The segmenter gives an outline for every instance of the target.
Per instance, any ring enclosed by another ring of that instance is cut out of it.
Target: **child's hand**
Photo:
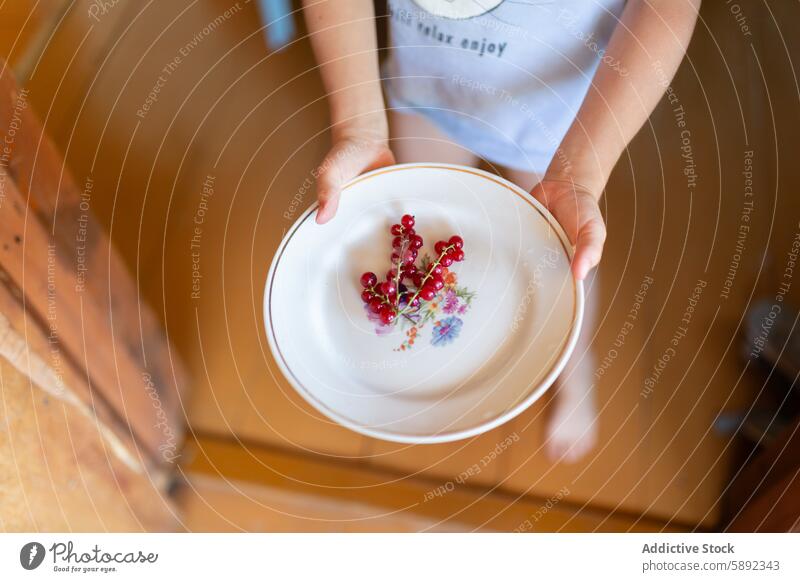
[[[531,194],[549,210],[558,221],[575,247],[575,251],[572,263],[572,270],[576,280],[583,280],[600,261],[606,236],[606,227],[598,203],[599,194],[594,194],[587,189],[569,180],[549,179],[545,178],[532,189]]]
[[[394,164],[394,156],[388,147],[385,133],[377,132],[346,132],[334,137],[334,145],[321,164],[317,178],[317,197],[320,205],[316,217],[316,223],[321,224],[328,222],[336,213],[342,186],[359,175],[367,171]]]

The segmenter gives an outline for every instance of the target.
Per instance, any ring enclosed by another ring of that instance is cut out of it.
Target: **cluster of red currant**
[[[423,267],[418,267],[416,263],[424,239],[414,231],[415,221],[414,216],[406,214],[401,218],[401,223],[392,225],[391,230],[393,251],[391,257],[392,268],[387,272],[385,281],[379,282],[374,272],[365,272],[360,279],[364,289],[361,296],[372,312],[378,315],[383,324],[390,325],[399,317],[419,309],[422,301],[431,301],[444,286],[443,269],[464,260],[463,239],[458,236],[452,236],[449,240],[437,242],[434,247],[436,256],[431,262]]]

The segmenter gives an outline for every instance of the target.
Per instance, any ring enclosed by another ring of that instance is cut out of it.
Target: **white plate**
[[[476,169],[442,164],[409,164],[382,168],[359,177],[344,188],[336,219],[322,226],[314,222],[315,205],[302,215],[286,235],[275,256],[266,283],[264,304],[267,339],[280,369],[303,398],[328,417],[362,434],[397,442],[430,443],[452,441],[485,432],[513,418],[537,400],[560,373],[575,344],[583,315],[583,290],[570,273],[571,246],[559,225],[527,192],[496,176]],[[456,279],[453,295],[440,293],[432,318],[418,329],[413,345],[408,343],[411,324],[405,321],[387,331],[369,318],[360,297],[360,273],[373,270],[381,278],[390,267],[391,239],[388,228],[405,213],[416,215],[416,231],[425,238],[424,251],[432,252],[434,241],[458,234],[463,237],[466,260],[451,267]]]

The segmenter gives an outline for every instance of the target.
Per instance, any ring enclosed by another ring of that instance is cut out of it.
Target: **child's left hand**
[[[569,180],[544,178],[530,193],[549,210],[560,224],[575,247],[572,265],[573,276],[578,280],[583,280],[600,261],[606,236],[606,227],[598,203],[600,193],[596,194]]]

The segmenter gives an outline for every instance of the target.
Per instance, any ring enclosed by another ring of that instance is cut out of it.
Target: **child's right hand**
[[[342,186],[354,178],[367,171],[394,164],[394,157],[388,146],[387,130],[344,129],[334,133],[333,146],[320,165],[317,175],[317,194],[319,205],[316,216],[316,223],[324,224],[334,217],[336,213]]]
[[[607,234],[606,227],[598,202],[603,188],[593,190],[576,182],[569,176],[555,176],[546,174],[544,178],[532,189],[531,194],[549,210],[562,227],[575,248],[572,263],[572,271],[576,280],[583,280],[600,261]]]

